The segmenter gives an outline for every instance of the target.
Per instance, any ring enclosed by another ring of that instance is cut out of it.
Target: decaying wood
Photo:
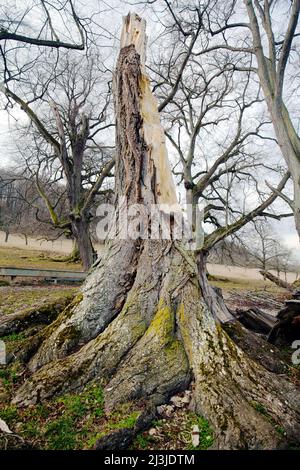
[[[126,196],[128,203],[141,202],[147,205],[156,203],[171,205],[173,210],[181,211],[177,199],[176,191],[168,159],[164,131],[160,123],[157,102],[151,91],[150,82],[145,70],[145,48],[147,40],[145,34],[145,21],[134,14],[130,14],[126,18],[123,28],[121,39],[121,49],[116,70],[116,75],[115,91],[117,128],[116,135],[120,158],[117,163],[117,182],[116,187],[119,198],[121,194]]]
[[[223,449],[270,449],[282,447],[300,437],[300,406],[297,388],[284,377],[272,373],[236,345],[215,319],[213,301],[205,301],[204,294],[208,293],[206,275],[199,280],[199,272],[205,272],[204,259],[171,240],[116,240],[108,243],[106,255],[89,275],[76,305],[44,329],[42,343],[32,354],[29,366],[33,373],[17,391],[12,403],[18,406],[27,406],[66,392],[78,390],[93,379],[104,384],[105,408],[110,411],[123,402],[145,402],[149,407],[166,403],[173,394],[184,390],[193,382],[192,408],[208,419],[214,430],[216,447]],[[143,75],[143,68],[144,22],[136,15],[131,15],[124,20],[123,42],[116,71],[115,99],[117,122],[116,192],[119,198],[126,197],[129,202],[142,202],[147,206],[157,200],[164,202],[175,201],[172,182],[168,180],[169,169],[164,140],[157,140],[157,150],[151,140],[159,135],[156,109]],[[121,445],[127,446],[134,433],[120,434]],[[276,425],[284,428],[285,435],[277,432]],[[109,441],[99,443],[99,448],[107,448]],[[116,434],[112,443],[117,449],[118,444]],[[267,416],[258,411],[259,406],[266,410]]]
[[[292,342],[300,337],[300,293],[295,291],[292,299],[286,300],[284,303],[284,307],[281,307],[277,315],[271,315],[256,307],[252,307],[248,309],[244,309],[238,308],[232,312],[235,318],[245,327],[250,331],[264,335],[269,342],[277,344],[290,346]]]
[[[274,343],[291,345],[292,342],[300,338],[300,291],[295,291],[292,299],[285,301],[285,306],[281,309],[277,315],[277,320],[271,331],[269,332],[268,339],[269,342]]]
[[[243,309],[237,309],[235,313],[237,320],[243,324],[248,329],[258,333],[264,334],[268,334],[275,324],[277,320],[275,316],[270,315],[264,312],[260,309],[256,307],[253,307],[247,310]]]

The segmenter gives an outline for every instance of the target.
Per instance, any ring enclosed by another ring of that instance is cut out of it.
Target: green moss
[[[83,299],[83,295],[80,291],[72,300],[64,309],[60,314],[58,319],[56,320],[70,318],[73,314],[75,307],[79,305]],[[54,325],[55,329],[57,325]]]
[[[132,410],[133,404],[129,402],[120,405],[117,409],[110,413],[106,415],[105,419],[102,423],[100,433],[99,431],[87,441],[86,448],[93,448],[96,442],[100,439],[112,433],[117,430],[122,429],[133,429],[136,424],[137,420],[140,415],[141,411],[136,409]]]
[[[0,339],[6,343],[11,342],[13,342],[20,341],[24,339],[24,334],[22,333],[11,333],[10,335],[0,337],[2,338]]]
[[[277,423],[276,423],[263,404],[260,403],[255,401],[252,401],[251,404],[255,410],[261,414],[266,417],[266,418],[272,426],[274,426],[275,429],[277,433],[283,436],[287,435],[286,434],[286,432],[284,428]]]
[[[59,347],[65,343],[67,341],[74,341],[79,338],[81,333],[80,332],[75,326],[71,325],[62,330],[58,337],[56,341],[58,346]]]
[[[275,430],[280,434],[284,436],[286,435],[286,433],[283,427],[278,425],[275,425]]]
[[[123,404],[106,416],[104,410],[104,398],[102,386],[98,384],[90,384],[79,393],[75,394],[70,393],[45,403],[23,408],[19,408],[10,405],[0,406],[0,416],[9,426],[11,430],[15,431],[17,425],[17,432],[29,442],[42,449],[59,450],[64,450],[93,448],[97,440],[103,436],[118,429],[134,427],[141,412],[130,403]]]
[[[266,409],[262,404],[258,402],[252,401],[251,404],[255,410],[265,416],[269,416],[269,415]]]
[[[166,360],[171,364],[175,361],[179,361],[182,356],[182,361],[181,363],[186,360],[186,357],[185,350],[181,341],[177,340],[174,340],[166,346],[164,350],[164,351],[166,355]]]
[[[88,412],[92,413],[92,416],[97,417],[103,416],[104,399],[103,392],[101,387],[94,387],[88,388],[84,392],[79,395],[68,394],[64,396],[57,399],[57,402],[63,404],[65,408],[65,413],[72,416],[74,419],[81,418]]]
[[[23,316],[35,310],[39,310],[41,313],[49,311],[51,314],[51,307],[55,304],[70,302],[72,300],[77,289],[68,287],[57,287],[49,286],[48,288],[31,286],[29,287],[9,287],[1,290],[0,307],[0,312],[6,314],[18,313]]]
[[[51,450],[71,450],[76,448],[77,440],[77,434],[74,428],[74,419],[70,416],[63,416],[48,424],[46,428],[45,436],[48,442],[47,448]]]
[[[154,334],[159,337],[161,337],[163,342],[165,342],[165,338],[172,337],[174,330],[174,316],[172,311],[170,307],[165,305],[163,301],[160,301],[159,304],[158,309],[145,335],[150,335]]]
[[[146,450],[151,443],[152,439],[151,440],[151,436],[144,434],[138,434],[135,440],[135,445],[136,447],[141,449]]]
[[[6,421],[13,431],[18,425],[18,433],[34,445],[38,445],[41,449],[62,450],[80,449],[84,448],[87,440],[91,439],[99,433],[104,417],[104,403],[102,387],[96,384],[87,386],[80,394],[68,394],[57,399],[41,404],[24,408],[17,408],[10,405],[0,407],[0,417]]]
[[[109,425],[111,429],[117,429],[130,428],[130,429],[134,428],[135,425],[138,417],[140,414],[140,412],[138,411],[133,411],[132,413],[127,416],[122,418],[118,421],[114,423],[115,422],[110,423]]]
[[[3,366],[0,370],[0,380],[4,386],[8,391],[12,391],[14,385],[19,381],[20,377],[22,377],[24,371],[22,365],[17,361],[7,366]]]
[[[2,419],[9,425],[15,421],[18,417],[18,411],[16,407],[14,406],[8,405],[2,410],[0,410],[0,418]]]

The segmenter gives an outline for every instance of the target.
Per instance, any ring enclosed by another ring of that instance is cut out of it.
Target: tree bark
[[[84,217],[75,217],[71,222],[72,231],[79,253],[83,268],[86,271],[88,271],[95,261],[97,256],[97,255],[92,244],[89,228],[89,224]]]
[[[55,395],[79,389],[93,379],[104,384],[105,407],[109,410],[124,402],[143,402],[152,406],[166,403],[173,394],[191,386],[193,395],[192,408],[209,420],[215,432],[215,447],[225,449],[256,449],[277,448],[297,439],[300,434],[300,415],[299,402],[295,386],[282,376],[278,376],[262,367],[234,344],[215,319],[213,300],[206,302],[203,296],[208,294],[204,275],[199,283],[199,273],[205,272],[205,258],[186,251],[180,242],[172,240],[130,239],[114,239],[107,243],[106,254],[89,273],[81,295],[69,310],[65,311],[37,337],[31,341],[35,345],[27,355],[32,376],[18,389],[13,402],[20,407],[46,400]],[[158,201],[178,206],[157,109],[144,69],[145,22],[134,13],[124,19],[121,49],[116,71],[115,99],[117,124],[116,192],[119,198],[125,197],[129,203],[142,202],[145,208]],[[276,425],[284,427],[285,437],[276,431]],[[259,406],[266,410],[267,416],[257,411]]]

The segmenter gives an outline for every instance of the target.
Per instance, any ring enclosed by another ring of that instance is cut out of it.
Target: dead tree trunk
[[[26,356],[32,375],[18,390],[13,402],[18,405],[28,405],[68,391],[79,389],[92,379],[104,382],[105,403],[108,410],[123,402],[134,401],[157,405],[167,402],[171,395],[192,385],[194,410],[207,418],[214,429],[216,446],[223,449],[254,449],[277,448],[300,436],[300,410],[294,385],[258,365],[236,346],[214,318],[211,302],[207,304],[204,299],[205,281],[200,286],[198,273],[206,269],[200,256],[197,260],[193,252],[187,252],[177,240],[116,238],[108,243],[106,254],[90,273],[79,297],[70,308],[31,340]],[[160,125],[156,102],[150,91],[150,85],[144,69],[145,47],[145,22],[134,13],[124,19],[120,53],[116,71],[115,93],[117,134],[116,191],[119,198],[124,197],[128,204],[142,203],[148,219],[150,206],[158,202],[172,205],[179,210],[167,156],[163,130]],[[264,407],[271,419],[259,412],[257,403]],[[286,437],[276,431],[276,425],[285,428]]]

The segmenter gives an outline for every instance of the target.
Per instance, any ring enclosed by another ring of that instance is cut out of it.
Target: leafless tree
[[[111,119],[111,93],[110,86],[99,70],[97,56],[87,56],[84,63],[82,60],[76,61],[67,55],[60,65],[62,71],[48,89],[46,94],[31,107],[11,90],[6,89],[6,95],[22,108],[30,120],[29,135],[23,135],[22,144],[19,144],[20,158],[25,166],[25,174],[35,178],[37,189],[49,212],[52,224],[74,238],[84,269],[88,269],[93,262],[95,255],[89,232],[89,225],[91,218],[91,209],[106,177],[110,174],[114,164],[113,151],[113,142],[109,144],[109,131],[113,126]],[[53,184],[64,180],[68,212],[67,216],[60,218],[56,211],[56,206],[61,194],[57,200],[52,192]],[[44,185],[45,179],[49,182]]]
[[[155,48],[155,54],[149,67],[153,81],[153,89],[159,98],[159,106],[168,138],[173,148],[173,171],[178,183],[184,185],[186,202],[194,206],[194,212],[198,212],[199,202],[204,209],[204,217],[207,233],[199,245],[199,262],[202,267],[204,261],[211,248],[225,239],[236,237],[239,231],[247,224],[260,217],[269,217],[279,219],[294,215],[290,208],[278,207],[275,212],[271,206],[276,200],[279,194],[284,197],[283,191],[289,179],[289,174],[272,155],[271,161],[265,148],[267,144],[274,149],[274,137],[269,131],[270,120],[266,118],[259,86],[254,82],[250,71],[238,70],[232,66],[236,49],[209,56],[201,53],[205,49],[207,53],[215,50],[209,33],[205,27],[206,18],[212,4],[202,8],[178,2],[172,3],[165,1],[158,3],[165,6],[162,15],[157,17],[164,23],[164,33]],[[214,292],[207,286],[206,298],[214,298]],[[278,186],[266,184],[265,179],[278,181]],[[238,47],[240,54],[245,58],[246,52]],[[157,1],[153,8],[157,8]],[[223,306],[222,316],[225,310]]]
[[[44,48],[59,49],[72,49],[81,50],[85,49],[87,31],[86,26],[86,21],[80,18],[72,0],[63,1],[57,0],[50,2],[46,0],[27,0],[20,2],[21,1],[7,2],[0,7],[0,54],[2,58],[2,80],[5,84],[14,79],[21,78],[22,73],[32,68],[33,64],[38,60],[41,53],[43,54]]]
[[[299,78],[297,71],[297,59],[299,52],[299,38],[298,22],[300,7],[300,0],[294,0],[290,3],[268,0],[252,0],[221,2],[217,0],[210,3],[210,10],[206,12],[205,28],[213,40],[212,46],[202,48],[201,54],[209,54],[213,51],[225,51],[236,54],[231,66],[236,71],[249,72],[257,76],[264,95],[275,133],[277,141],[292,177],[294,188],[294,201],[288,201],[294,212],[297,231],[300,235],[300,141],[297,129],[297,119],[293,115],[293,103],[290,99],[289,86],[294,81],[292,88],[295,89],[295,83]],[[286,19],[282,23],[281,18]]]
[[[248,230],[246,236],[245,245],[252,257],[256,260],[258,268],[265,272],[271,269],[275,269],[279,278],[281,271],[285,272],[290,260],[290,255],[289,250],[282,245],[279,241],[278,238],[267,222],[263,220],[256,220],[252,226],[252,230]]]
[[[47,218],[47,210],[43,200],[38,193],[34,179],[25,175],[23,170],[11,168],[1,172],[0,181],[0,227],[5,233],[5,240],[7,243],[10,233],[19,233],[24,235],[27,241],[27,236],[41,236],[56,239],[59,235],[59,230],[55,227],[51,226]],[[56,210],[62,217],[65,207],[65,202],[62,196],[57,205]],[[51,192],[55,194],[63,192],[61,187],[53,182]]]

